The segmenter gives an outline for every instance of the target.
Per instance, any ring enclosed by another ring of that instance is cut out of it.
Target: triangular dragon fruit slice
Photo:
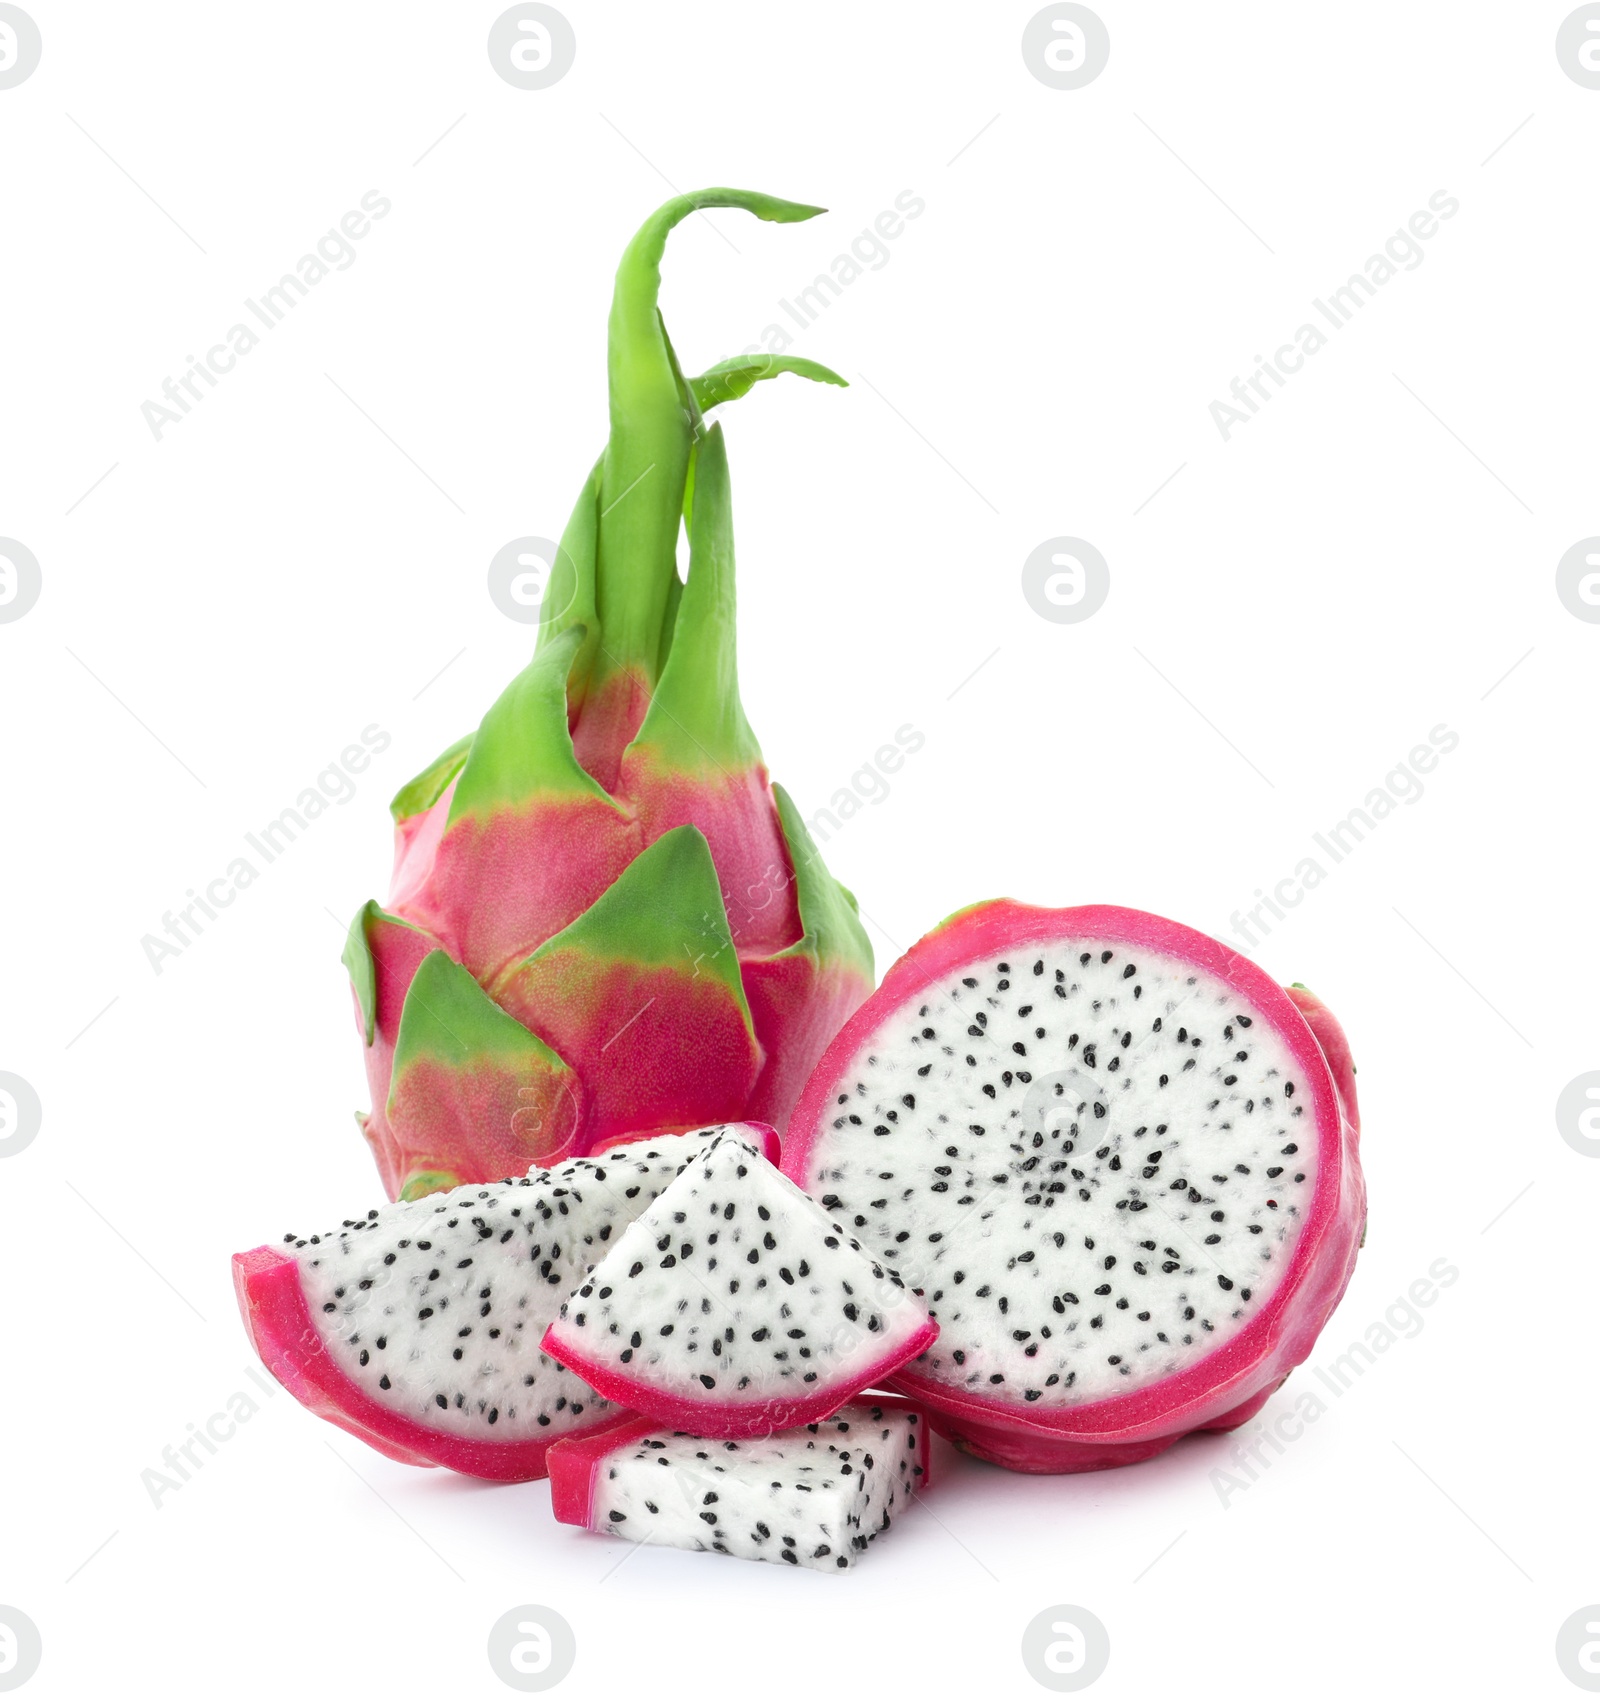
[[[678,1432],[641,1417],[554,1445],[549,1458],[552,1508],[558,1520],[633,1541],[829,1571],[845,1570],[929,1480],[928,1421],[915,1404],[895,1397],[863,1397],[848,1403],[826,1419],[766,1437],[719,1441]]]
[[[1115,906],[1047,910],[998,900],[959,912],[910,950],[833,1042],[799,1102],[786,1140],[785,1169],[920,1294],[942,1327],[938,1344],[889,1381],[925,1405],[936,1428],[972,1454],[1022,1471],[1069,1472],[1125,1464],[1158,1453],[1185,1432],[1243,1424],[1309,1350],[1347,1285],[1366,1220],[1348,1045],[1328,1010],[1306,993],[1293,999],[1245,957],[1183,925]]]
[[[607,1397],[665,1424],[704,1436],[736,1438],[780,1431],[823,1416],[928,1346],[938,1333],[920,1301],[819,1207],[749,1147],[733,1127],[725,1131],[632,1223],[569,1300],[544,1338],[544,1349]]]
[[[234,1256],[235,1285],[246,1326],[267,1369],[308,1408],[395,1459],[504,1481],[544,1477],[546,1451],[555,1440],[622,1413],[540,1350],[540,1337],[562,1303],[632,1220],[668,1188],[680,1170],[722,1134],[716,1128],[655,1138],[492,1185],[471,1185],[376,1209],[336,1229]],[[749,1126],[738,1144],[752,1160],[757,1149],[776,1155],[776,1136],[764,1127]]]

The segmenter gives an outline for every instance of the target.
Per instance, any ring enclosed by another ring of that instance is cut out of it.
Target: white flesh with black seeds
[[[821,1394],[831,1383],[849,1384],[927,1323],[922,1305],[807,1195],[731,1133],[726,1133],[633,1223],[566,1305],[557,1332],[581,1356],[683,1401],[749,1404]]]
[[[562,1303],[623,1230],[717,1134],[713,1130],[655,1138],[491,1185],[472,1185],[382,1207],[329,1233],[284,1239],[299,1263],[302,1293],[335,1362],[377,1402],[431,1429],[486,1440],[565,1435],[616,1409],[538,1347]]]
[[[826,1420],[760,1439],[716,1441],[663,1430],[629,1444],[603,1461],[594,1484],[592,1527],[634,1541],[830,1571],[846,1569],[909,1500],[923,1480],[921,1415],[910,1406],[888,1413],[879,1405],[850,1403]]]
[[[941,1336],[913,1365],[939,1382],[1049,1410],[1153,1385],[1223,1345],[1272,1294],[1288,1263],[1315,1188],[1318,1150],[1306,1079],[1284,1040],[1230,985],[1184,961],[1144,948],[1064,941],[992,957],[937,982],[886,1020],[844,1076],[808,1161],[807,1187],[868,1249],[924,1294]]]

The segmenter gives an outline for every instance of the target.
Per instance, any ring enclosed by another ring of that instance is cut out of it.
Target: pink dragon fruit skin
[[[1344,1116],[1359,1141],[1360,1119],[1355,1079],[1356,1071],[1348,1039],[1335,1016],[1316,995],[1302,984],[1287,985],[1286,992],[1311,1028],[1331,1068]]]
[[[742,191],[715,189],[673,199],[644,224],[620,264],[610,323],[610,442],[583,489],[552,568],[535,655],[478,726],[395,796],[395,858],[389,902],[358,913],[346,949],[373,1103],[362,1124],[389,1195],[406,1197],[511,1175],[615,1139],[670,1127],[757,1118],[782,1125],[827,1040],[872,988],[872,956],[851,896],[829,876],[796,808],[769,777],[738,697],[731,500],[723,435],[702,413],[783,372],[843,383],[814,361],[766,356],[729,360],[690,382],[682,377],[656,307],[660,261],[669,229],[699,207],[738,207],[777,223],[808,218],[821,210]],[[688,528],[688,581],[678,578],[677,541]]]
[[[1284,991],[1244,956],[1189,928],[1139,911],[1110,906],[1052,910],[999,899],[962,910],[943,922],[890,969],[881,987],[841,1030],[811,1078],[791,1118],[783,1162],[785,1173],[814,1194],[821,1188],[819,1138],[839,1112],[844,1078],[896,1010],[937,998],[936,988],[980,961],[1068,938],[1140,947],[1192,963],[1232,987],[1282,1038],[1309,1083],[1319,1140],[1311,1206],[1280,1282],[1237,1334],[1190,1366],[1144,1388],[1042,1413],[1005,1398],[939,1382],[914,1361],[885,1382],[925,1406],[935,1428],[969,1454],[1014,1470],[1047,1474],[1099,1470],[1151,1458],[1189,1432],[1233,1429],[1253,1417],[1293,1367],[1305,1359],[1349,1282],[1366,1223],[1366,1193],[1357,1155],[1356,1109],[1349,1046],[1334,1016],[1307,990]],[[882,1142],[881,1162],[895,1164],[895,1144]],[[896,1166],[902,1182],[915,1175]]]

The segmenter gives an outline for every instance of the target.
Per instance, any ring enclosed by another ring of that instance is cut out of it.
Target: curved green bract
[[[749,1018],[737,953],[730,933],[717,874],[705,836],[694,826],[681,826],[664,834],[640,854],[584,913],[529,956],[530,960],[577,951],[598,962],[623,961],[639,967],[675,967],[687,976],[709,977],[724,984]]]
[[[566,631],[581,626],[585,633],[570,665],[566,687],[569,710],[580,707],[602,635],[596,596],[596,559],[600,488],[605,455],[592,468],[562,535],[543,599],[537,649],[542,650]],[[757,354],[740,355],[721,361],[685,384],[701,413],[746,395],[758,383],[786,374],[847,388],[847,381],[822,363],[796,356]],[[389,806],[396,824],[433,806],[464,767],[475,736],[469,732],[396,793]],[[683,585],[674,568],[669,581],[656,664],[657,671],[665,667],[674,634]],[[684,519],[692,524],[692,461],[686,480]]]
[[[668,596],[664,613],[657,661],[658,671],[665,668],[676,632],[676,623],[683,596],[684,584],[675,572],[669,586]],[[689,477],[686,489],[686,503],[692,493],[694,457],[691,457]],[[686,504],[685,515],[686,523],[688,518],[688,509]]]
[[[417,930],[414,926],[384,910],[376,900],[368,900],[358,911],[350,925],[341,958],[348,972],[360,1012],[365,1044],[370,1047],[374,1040],[376,1027],[377,963],[371,947],[371,927],[380,923],[406,930]]]
[[[758,382],[791,373],[813,381],[844,387],[850,386],[843,377],[821,363],[797,356],[763,354],[740,355],[720,362],[689,382],[687,386],[694,402],[703,413],[718,405],[741,398]],[[696,456],[691,455],[686,480],[683,510],[685,526],[691,525]],[[671,614],[677,610],[675,596],[662,632],[663,639],[660,651],[663,665],[671,642]]]
[[[654,683],[675,557],[693,430],[683,402],[682,386],[659,316],[660,263],[669,231],[694,210],[736,207],[768,221],[787,223],[809,219],[824,209],[749,191],[715,188],[673,198],[648,219],[629,245],[619,266],[609,325],[608,358],[611,433],[600,475],[597,599],[604,622],[605,643],[594,672],[631,667]]]
[[[755,354],[736,356],[718,363],[690,382],[696,402],[704,410],[744,396],[758,381],[767,380],[783,374],[793,374],[815,381],[842,387],[850,386],[844,378],[821,363],[796,356]]]
[[[673,641],[636,742],[652,749],[663,762],[681,771],[729,772],[743,770],[759,759],[759,748],[742,709],[736,673],[735,574],[731,492],[721,424],[713,426],[697,446],[695,465],[697,492],[690,528],[690,567],[676,613]]]
[[[401,1202],[409,1202],[458,1187],[460,1183],[459,1175],[453,1172],[433,1170],[423,1170],[412,1175],[401,1188],[395,1199]]]
[[[772,785],[794,877],[802,937],[777,958],[810,954],[829,962],[845,964],[857,971],[869,988],[874,978],[873,950],[859,919],[854,895],[830,875],[796,805],[781,785]]]
[[[449,823],[465,816],[487,817],[499,809],[519,807],[535,797],[581,796],[616,805],[577,760],[568,724],[567,676],[586,632],[582,625],[572,627],[542,646],[486,713],[475,735],[450,806]]]
[[[470,974],[441,948],[425,956],[405,996],[396,1042],[390,1102],[394,1101],[394,1089],[409,1067],[418,1060],[432,1060],[454,1069],[490,1061],[505,1066],[530,1062],[552,1070],[566,1070],[565,1062],[531,1031],[497,1005]]]
[[[600,620],[596,597],[596,558],[598,527],[598,504],[604,456],[593,465],[562,535],[541,606],[541,619],[536,650],[542,650],[562,633],[579,626],[585,631],[582,643],[570,665],[568,686],[573,704],[580,703],[601,637]]]
[[[473,737],[470,732],[449,747],[422,772],[401,788],[390,801],[391,816],[397,824],[427,810],[435,804],[465,763]]]
[[[376,1018],[376,967],[367,936],[367,923],[381,911],[376,901],[368,900],[358,911],[349,928],[342,956],[356,996],[362,1022],[365,1044],[370,1047],[374,1039]]]
[[[596,559],[600,490],[605,458],[603,454],[591,471],[564,531],[543,601],[539,640],[540,646],[574,624],[584,624],[590,633],[573,669],[573,697],[581,701],[581,686],[601,637],[599,612],[596,602]],[[738,355],[720,362],[684,384],[693,407],[701,413],[745,396],[756,384],[786,374],[847,388],[847,380],[821,363],[801,357],[760,353]],[[669,603],[663,618],[662,662],[668,649],[679,580],[674,570],[668,585]],[[423,773],[402,794],[424,784],[429,774]],[[689,517],[689,498],[686,491],[684,517]]]

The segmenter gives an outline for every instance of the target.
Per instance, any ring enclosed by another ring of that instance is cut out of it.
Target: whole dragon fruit
[[[669,230],[695,209],[732,206],[786,224],[823,210],[744,191],[712,189],[672,199],[648,220],[622,256],[609,323],[610,440],[580,495],[549,576],[535,654],[478,725],[395,796],[396,855],[389,901],[358,912],[345,951],[366,1051],[373,1111],[360,1119],[390,1196],[407,1197],[518,1174],[622,1137],[721,1121],[760,1120],[781,1126],[827,1041],[872,988],[872,954],[849,894],[829,876],[790,798],[770,781],[739,699],[736,670],[733,537],[727,460],[720,426],[706,427],[703,412],[782,372],[843,384],[810,360],[762,356],[733,359],[685,381],[658,311],[659,265]],[[687,581],[676,567],[680,525],[690,537]]]

